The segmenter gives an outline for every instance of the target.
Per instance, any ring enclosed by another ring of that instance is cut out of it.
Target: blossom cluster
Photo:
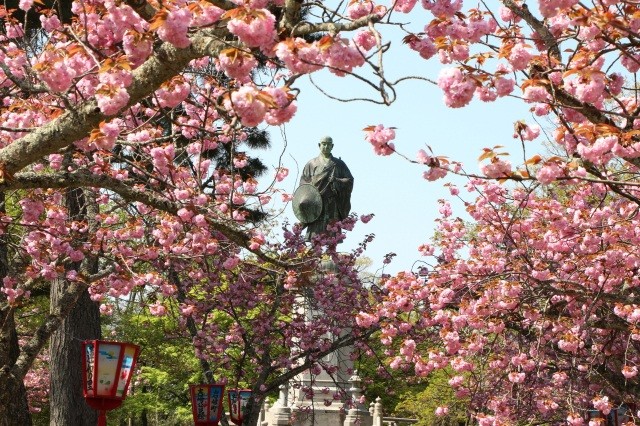
[[[567,202],[561,202],[524,189],[511,189],[495,183],[477,179],[469,183],[468,190],[481,194],[466,207],[474,222],[471,239],[466,223],[451,215],[451,208],[441,208],[436,243],[423,250],[425,256],[437,258],[426,276],[405,271],[385,281],[385,299],[374,312],[360,312],[357,322],[363,327],[381,326],[381,342],[395,355],[389,364],[394,368],[413,368],[416,375],[426,375],[435,370],[451,371],[450,385],[457,396],[469,400],[480,424],[510,423],[526,419],[548,419],[586,425],[584,417],[575,414],[592,408],[605,414],[616,407],[612,401],[636,401],[631,388],[612,386],[607,379],[597,380],[594,373],[636,384],[640,362],[639,341],[640,306],[635,295],[640,285],[636,270],[640,258],[633,248],[638,242],[634,203],[620,196],[604,204],[584,202],[600,190],[586,183],[564,187]],[[482,377],[464,372],[483,371]],[[529,403],[513,405],[513,400]]]

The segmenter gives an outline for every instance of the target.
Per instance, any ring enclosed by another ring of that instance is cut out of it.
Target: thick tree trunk
[[[50,426],[94,426],[97,422],[97,412],[86,404],[82,393],[81,370],[81,341],[100,338],[100,315],[98,305],[90,299],[88,292],[84,291],[77,303],[66,319],[62,323],[60,328],[52,334],[50,345],[50,375],[51,379],[50,398],[51,413]],[[82,188],[67,191],[67,205],[70,217],[75,219],[90,218],[92,209],[86,205]],[[51,306],[56,306],[67,284],[66,280],[57,280],[51,286]],[[90,273],[95,273],[98,269],[94,261],[88,268]]]
[[[21,376],[16,377],[11,369],[19,355],[19,346],[14,317],[14,310],[7,305],[7,300],[4,293],[0,292],[0,306],[6,306],[0,310],[0,426],[30,426],[32,423],[27,400],[26,390]],[[3,235],[0,239],[0,280],[8,275],[9,271],[7,243]],[[0,212],[5,212],[5,193],[0,191]]]
[[[19,348],[17,335],[15,327],[13,311],[8,309],[0,311],[0,323],[2,327],[0,334],[0,426],[31,426],[32,423],[27,401],[26,390],[23,381],[23,377],[16,377],[11,370],[11,368],[18,356]],[[0,304],[6,301],[0,298]]]
[[[250,425],[254,425],[261,426],[257,425],[260,415],[261,408],[261,404],[257,401],[253,401],[253,404],[247,407],[244,413],[243,424]]]
[[[60,328],[52,335],[50,343],[50,425],[55,426],[95,426],[97,422],[97,412],[87,405],[82,394],[81,381],[81,340],[94,339],[100,337],[99,310],[95,303],[89,298],[89,293],[85,291],[70,314],[63,322]],[[51,299],[55,304],[62,290],[65,282],[61,280],[52,284]]]

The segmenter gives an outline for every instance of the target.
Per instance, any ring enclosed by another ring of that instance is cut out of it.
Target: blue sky
[[[423,167],[408,162],[399,156],[379,157],[364,139],[363,127],[378,124],[396,127],[395,149],[414,160],[417,152],[429,145],[436,154],[462,161],[469,172],[478,172],[478,159],[483,148],[504,145],[513,153],[519,153],[519,142],[512,138],[514,121],[522,119],[532,120],[527,105],[515,99],[502,99],[488,104],[476,101],[466,108],[448,109],[444,104],[441,90],[437,86],[422,80],[403,81],[398,87],[398,99],[390,107],[364,102],[342,102],[330,99],[314,87],[308,77],[299,79],[295,84],[301,91],[298,100],[298,112],[291,122],[280,128],[270,128],[273,150],[264,161],[274,168],[281,152],[283,164],[290,169],[290,177],[284,182],[284,189],[293,192],[297,186],[302,168],[307,161],[318,154],[318,141],[325,136],[331,136],[335,143],[333,154],[345,161],[355,178],[352,200],[352,211],[362,214],[375,213],[374,219],[366,225],[359,224],[344,245],[344,252],[354,249],[366,234],[375,233],[376,239],[368,246],[367,255],[373,261],[372,272],[381,266],[384,255],[390,252],[398,254],[386,271],[391,273],[411,268],[415,261],[421,259],[416,247],[432,238],[435,227],[434,221],[438,216],[438,198],[452,198],[442,184],[450,180],[462,187],[465,182],[459,178],[447,178],[432,183],[422,179]],[[393,80],[409,74],[436,80],[441,66],[437,60],[425,61],[398,40],[391,50],[395,54],[386,60],[388,77]],[[340,78],[323,71],[312,75],[313,80],[331,95],[342,98],[375,97],[375,93],[351,77]],[[455,203],[453,215],[465,217],[461,203]],[[283,213],[291,222],[296,221],[289,205]],[[522,161],[519,156],[509,160],[516,165]]]

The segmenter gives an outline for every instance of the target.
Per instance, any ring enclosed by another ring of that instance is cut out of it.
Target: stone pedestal
[[[349,378],[352,374],[353,364],[350,358],[352,347],[344,347],[323,358],[320,364],[331,367],[331,374],[324,369],[312,372],[307,370],[290,382],[288,400],[292,410],[292,426],[310,426],[314,425],[331,426],[342,426],[346,415],[344,403],[348,398]],[[298,299],[299,313],[304,314],[307,322],[311,322],[324,315],[315,305],[312,288],[306,288]],[[337,274],[338,270],[332,260],[325,260],[318,267],[314,280],[320,280],[324,274]],[[334,340],[339,336],[326,335],[325,339]]]
[[[329,367],[330,373],[323,369],[314,373],[305,371],[289,383],[288,402],[292,412],[291,425],[296,426],[340,426],[356,424],[363,426],[371,425],[371,416],[367,410],[353,404],[354,399],[353,392],[356,387],[359,399],[359,378],[357,378],[358,383],[354,384],[353,362],[350,357],[354,349],[350,346],[339,349],[325,357],[321,363]],[[312,322],[315,318],[324,314],[315,307],[312,294],[308,291],[299,297],[300,313],[304,313],[306,320]],[[318,267],[318,279],[324,274],[338,274],[339,272],[335,264],[330,260],[325,260]],[[336,340],[339,336],[324,336],[331,340]]]
[[[353,368],[353,363],[350,358],[351,347],[340,349],[324,358],[321,363],[335,368],[335,372],[329,373],[323,368],[318,374],[313,374],[308,370],[299,375],[289,385],[289,399],[293,415],[291,424],[295,426],[310,426],[314,425],[331,426],[342,426],[346,415],[344,404],[349,398],[348,390],[350,386],[348,379]]]

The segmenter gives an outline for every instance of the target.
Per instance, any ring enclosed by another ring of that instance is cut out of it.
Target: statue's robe
[[[332,156],[326,157],[321,155],[307,162],[304,168],[300,182],[300,184],[310,184],[317,188],[322,198],[322,212],[317,220],[308,224],[307,233],[307,240],[317,234],[326,232],[328,224],[332,221],[345,219],[349,214],[351,209],[350,198],[353,187],[354,179],[346,164],[340,159]]]

